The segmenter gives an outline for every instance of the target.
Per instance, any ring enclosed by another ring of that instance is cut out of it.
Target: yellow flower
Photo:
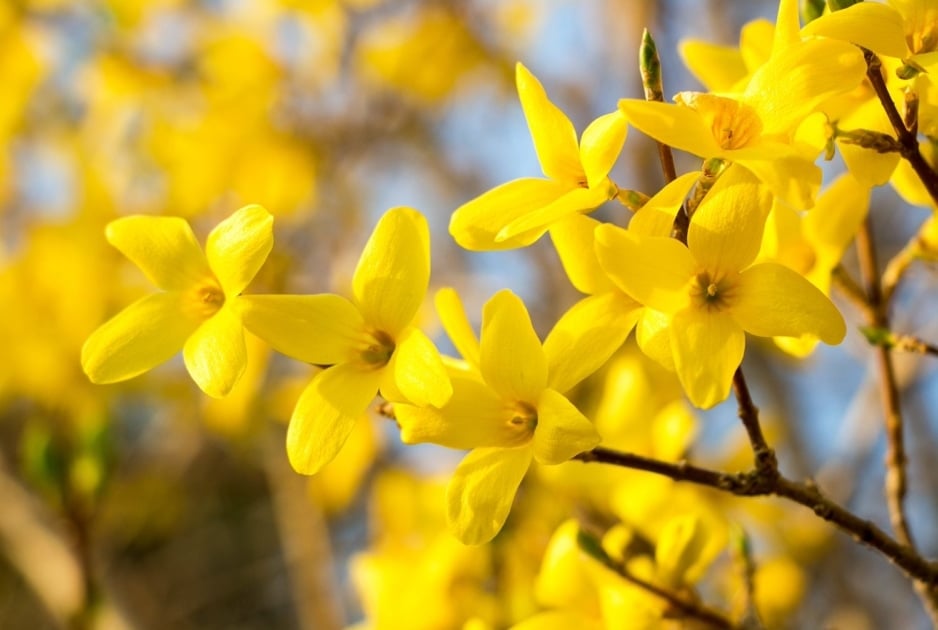
[[[499,186],[463,205],[453,213],[449,232],[462,247],[474,251],[505,249],[527,246],[539,239],[554,222],[575,213],[594,209],[616,196],[617,188],[607,177],[623,146],[627,131],[626,119],[617,111],[600,117],[588,126],[578,143],[574,127],[566,115],[549,100],[542,84],[519,62],[516,68],[517,89],[542,170],[549,179],[535,178],[521,178]]]
[[[912,66],[927,67],[938,63],[938,3],[934,0],[891,0],[887,3],[859,2],[841,10],[832,12],[809,23],[803,30],[804,35],[818,35],[849,42],[868,49],[879,55],[901,59]]]
[[[138,266],[151,281],[163,291],[149,295],[132,304],[92,333],[83,346],[81,360],[84,371],[94,383],[111,383],[131,378],[167,360],[182,348],[186,367],[193,379],[205,393],[215,397],[226,396],[243,372],[246,364],[246,350],[242,322],[234,302],[258,271],[272,248],[272,217],[262,206],[245,206],[219,224],[208,236],[205,252],[200,248],[190,227],[183,219],[172,217],[130,216],[112,221],[106,228],[107,240]]]
[[[849,91],[858,85],[864,76],[864,62],[856,47],[832,40],[812,39],[778,46],[781,52],[774,54],[749,79],[742,91],[732,96],[682,91],[675,97],[676,105],[632,99],[622,99],[618,105],[633,126],[659,141],[678,149],[706,158],[720,158],[737,163],[753,173],[777,196],[798,209],[809,208],[820,186],[821,172],[813,163],[817,150],[799,143],[796,133],[800,125],[830,97]]]
[[[693,405],[707,409],[727,397],[734,370],[740,365],[744,352],[745,332],[761,336],[792,336],[813,335],[828,343],[840,343],[846,332],[844,320],[830,300],[801,275],[778,263],[767,262],[752,264],[759,250],[764,222],[772,201],[763,188],[743,169],[733,167],[719,179],[695,213],[689,229],[687,247],[675,239],[637,235],[607,223],[596,230],[597,248],[601,263],[615,282],[636,300],[661,314],[666,321],[676,372]]]
[[[484,307],[479,356],[479,375],[469,372],[453,379],[453,398],[441,408],[395,405],[404,443],[432,442],[452,448],[473,449],[457,468],[447,490],[447,518],[453,533],[466,544],[480,544],[493,538],[501,528],[509,512],[516,490],[533,460],[549,465],[558,464],[598,444],[599,437],[589,420],[561,393],[598,366],[596,356],[583,345],[564,339],[542,345],[535,332],[523,302],[507,289],[492,297]]]
[[[385,399],[439,407],[446,403],[453,391],[440,356],[430,339],[413,324],[425,296],[430,276],[430,252],[428,224],[420,213],[407,207],[389,210],[379,222],[366,245],[353,276],[353,300],[332,294],[308,295],[246,295],[239,299],[246,327],[281,353],[311,364],[331,366],[315,376],[299,398],[289,424],[286,451],[295,470],[303,474],[314,474],[335,457],[378,391]]]

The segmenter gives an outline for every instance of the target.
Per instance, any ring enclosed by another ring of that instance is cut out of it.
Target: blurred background
[[[275,248],[249,292],[343,292],[376,217],[392,206],[411,205],[425,213],[432,227],[433,288],[456,286],[476,324],[484,301],[499,288],[510,287],[524,298],[542,336],[576,297],[547,238],[523,251],[474,255],[457,248],[445,230],[453,209],[508,179],[541,174],[514,88],[514,64],[523,61],[580,130],[624,96],[638,96],[637,49],[643,26],[652,30],[662,56],[666,95],[701,87],[682,66],[675,46],[687,36],[735,46],[741,25],[757,17],[773,21],[777,3],[679,0],[3,0],[0,14],[0,628],[343,628],[459,628],[472,617],[489,627],[508,627],[538,610],[533,586],[547,540],[558,523],[584,506],[569,482],[545,477],[529,481],[504,534],[486,548],[463,548],[442,529],[442,488],[459,455],[436,447],[401,448],[393,424],[374,415],[363,421],[335,464],[311,480],[290,471],[283,444],[286,419],[314,369],[279,357],[251,338],[249,370],[229,399],[209,400],[187,377],[180,358],[122,385],[92,386],[80,370],[79,351],[88,333],[150,288],[142,274],[104,241],[104,226],[115,217],[138,213],[187,217],[200,237],[243,204],[262,203],[275,217]],[[745,359],[751,382],[785,469],[794,477],[817,476],[834,496],[880,524],[888,524],[881,496],[883,448],[875,389],[866,371],[868,349],[854,329],[841,349],[821,348],[804,363],[755,343]],[[698,492],[693,499],[749,524],[761,569],[760,602],[775,627],[915,627],[923,621],[911,589],[894,568],[800,510],[767,500],[738,502]],[[935,423],[925,419],[938,402],[923,361],[903,356],[900,366],[909,409],[912,524],[926,553],[938,553],[937,479],[928,464],[936,444]],[[684,411],[671,456],[737,469],[747,462],[732,400],[705,415]],[[616,369],[623,378],[583,391],[584,405],[611,405],[601,388],[618,381],[614,413],[633,413],[638,432],[663,379],[627,348]],[[653,144],[633,130],[612,176],[619,185],[652,194],[663,184]],[[913,270],[900,295],[896,327],[928,337],[933,302],[920,296],[935,276],[926,268]],[[883,258],[901,248],[923,211],[898,206],[890,190],[875,198]],[[681,504],[680,491],[631,476],[611,512],[623,520],[653,494]],[[719,603],[732,588],[716,579],[701,592]],[[598,216],[624,224],[629,211],[610,203]],[[586,485],[598,469],[570,464]],[[839,300],[853,330],[859,316]],[[434,331],[434,316],[428,304],[425,326]],[[625,448],[647,438],[625,437]]]

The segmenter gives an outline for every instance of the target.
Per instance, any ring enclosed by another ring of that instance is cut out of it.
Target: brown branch
[[[746,431],[754,454],[756,470],[768,475],[777,474],[778,470],[777,461],[774,451],[768,444],[763,434],[759,420],[759,412],[752,399],[741,366],[734,372],[733,387],[738,404],[738,415],[741,420]]]
[[[795,482],[777,472],[771,475],[755,470],[739,473],[727,473],[699,467],[686,462],[670,463],[634,454],[598,447],[578,455],[574,459],[588,463],[602,463],[659,474],[676,481],[690,482],[739,496],[776,496],[783,497],[810,509],[821,518],[833,524],[860,543],[878,551],[910,577],[932,588],[938,583],[938,566],[919,555],[916,550],[894,539],[875,524],[856,515],[824,495],[813,482]]]
[[[695,601],[689,600],[675,593],[635,575],[629,571],[625,563],[608,555],[602,547],[601,543],[591,535],[581,529],[578,534],[577,541],[582,550],[627,581],[668,603],[673,609],[680,612],[686,617],[690,617],[703,622],[713,627],[728,630],[733,630],[739,628],[726,615]]]
[[[871,345],[882,347],[891,350],[897,350],[916,354],[938,356],[938,346],[927,342],[915,336],[893,333],[887,329],[871,327],[862,327],[861,331]]]
[[[917,123],[912,124],[907,127],[907,122],[899,112],[888,91],[882,71],[882,62],[872,51],[862,48],[867,67],[867,76],[896,134],[896,138],[899,144],[899,151],[903,158],[907,160],[920,179],[935,204],[938,205],[938,175],[925,159],[919,148],[917,137]],[[917,104],[910,104],[907,97],[907,108],[911,118],[911,110],[917,110]]]

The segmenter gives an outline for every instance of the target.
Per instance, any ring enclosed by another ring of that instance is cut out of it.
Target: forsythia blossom
[[[161,291],[142,298],[129,306],[99,328],[88,338],[82,350],[82,367],[94,383],[110,383],[129,379],[165,361],[182,349],[186,366],[194,381],[209,395],[219,397],[226,395],[241,376],[247,362],[243,326],[235,303],[237,297],[254,277],[272,248],[272,217],[263,207],[252,205],[241,209],[218,225],[210,234],[204,251],[200,248],[190,227],[183,219],[172,217],[131,216],[111,221],[106,230],[107,240],[134,262]]]

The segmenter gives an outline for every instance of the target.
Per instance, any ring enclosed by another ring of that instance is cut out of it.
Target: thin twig
[[[637,576],[630,572],[625,563],[608,555],[597,539],[581,529],[577,538],[579,545],[586,553],[600,562],[625,580],[658,597],[666,602],[675,610],[680,612],[683,616],[693,618],[716,628],[731,630],[738,628],[727,616],[701,603],[689,600],[673,592]]]
[[[663,84],[660,61],[654,40],[646,28],[643,32],[639,55],[640,72],[642,80],[644,94],[647,101],[663,102]],[[673,181],[677,176],[672,151],[669,145],[661,142],[657,142],[659,157],[666,183]]]
[[[925,159],[919,148],[916,132],[907,127],[906,121],[898,111],[888,91],[882,72],[882,62],[872,51],[862,48],[867,67],[867,75],[896,134],[896,138],[900,146],[900,153],[909,163],[920,179],[935,204],[938,205],[938,175]],[[917,132],[917,123],[910,126]]]
[[[757,470],[739,473],[727,473],[695,466],[685,462],[671,463],[630,453],[598,447],[578,455],[574,459],[588,463],[603,463],[662,475],[676,481],[690,482],[739,496],[781,496],[810,509],[819,517],[835,525],[858,542],[878,551],[913,579],[932,586],[938,584],[938,565],[928,561],[910,547],[899,542],[872,522],[861,518],[824,495],[813,482],[796,482],[780,474],[768,475]]]
[[[938,356],[938,346],[927,342],[915,336],[893,333],[887,329],[871,327],[862,327],[861,331],[871,345],[883,347],[890,350],[897,350],[916,354]]]
[[[759,412],[752,399],[741,366],[734,372],[733,387],[738,404],[738,415],[741,420],[746,431],[754,454],[756,470],[768,475],[777,474],[778,470],[777,460],[774,451],[768,444],[764,436],[759,419]]]
[[[838,265],[832,272],[831,280],[852,303],[863,312],[868,319],[872,317],[872,311],[867,299],[866,292],[842,265]]]

